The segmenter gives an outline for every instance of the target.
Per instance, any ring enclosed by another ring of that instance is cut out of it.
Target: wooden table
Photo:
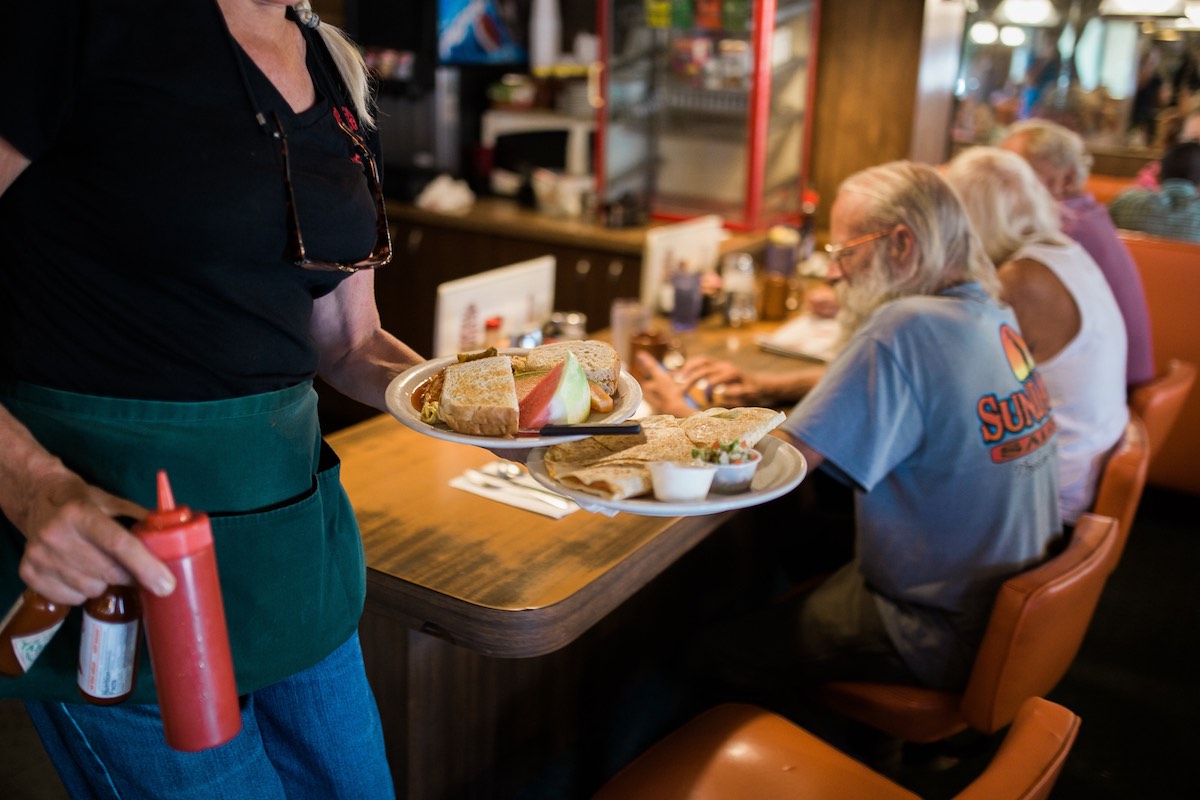
[[[621,641],[623,627],[637,626],[627,603],[736,513],[682,518],[607,516],[579,511],[557,520],[454,489],[448,482],[468,467],[478,467],[497,457],[489,451],[423,436],[388,416],[378,416],[328,437],[342,460],[342,478],[361,527],[368,570],[367,602],[360,629],[367,670],[379,705],[398,796],[412,799],[458,797],[510,797],[555,761],[587,759],[585,741],[598,712],[580,698],[598,692],[602,704],[609,671],[600,667],[608,653],[637,652],[637,645]],[[758,351],[752,336],[770,326],[732,332],[711,322],[681,340],[687,351],[737,359],[753,369],[799,363]]]

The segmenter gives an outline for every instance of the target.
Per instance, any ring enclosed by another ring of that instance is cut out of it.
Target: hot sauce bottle
[[[87,602],[83,610],[78,673],[78,688],[83,697],[93,704],[112,705],[127,699],[132,692],[136,678],[141,613],[136,589],[128,586],[110,585],[104,594]]]
[[[234,738],[242,727],[209,516],[182,506],[176,507],[165,471],[158,471],[158,509],[133,526],[133,531],[153,554],[166,564],[176,578],[176,589],[164,598],[143,590],[141,596],[146,636],[167,743],[176,750],[193,752],[218,746]]]
[[[0,623],[0,675],[11,677],[20,677],[28,671],[62,624],[71,606],[52,602],[27,587],[18,598]]]

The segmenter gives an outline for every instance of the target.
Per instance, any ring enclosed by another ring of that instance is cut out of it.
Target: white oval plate
[[[711,493],[703,500],[687,502],[661,502],[649,495],[621,500],[608,500],[595,495],[570,489],[550,477],[545,468],[544,459],[546,448],[540,447],[530,453],[526,464],[532,476],[545,487],[573,499],[585,510],[596,508],[648,516],[695,516],[715,513],[758,505],[788,493],[801,483],[807,473],[807,464],[802,454],[788,443],[774,436],[767,436],[755,446],[764,456],[747,492],[730,495]]]
[[[394,378],[388,386],[385,397],[386,405],[390,413],[403,424],[423,434],[448,441],[496,449],[518,449],[539,447],[587,438],[586,434],[579,435],[494,437],[457,433],[442,423],[431,425],[421,420],[419,411],[413,408],[411,401],[412,392],[422,383],[450,364],[458,363],[455,355],[424,362],[414,366]],[[640,384],[627,372],[622,370],[619,376],[613,410],[607,414],[592,413],[586,421],[590,424],[623,422],[630,418],[640,405],[642,394]],[[529,349],[504,348],[499,350],[501,355],[519,356],[527,354]]]

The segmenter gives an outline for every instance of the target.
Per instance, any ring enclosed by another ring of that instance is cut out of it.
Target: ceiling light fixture
[[[1058,14],[1050,0],[1003,0],[997,9],[996,16],[999,22],[1029,27],[1055,25],[1059,20]]]
[[[1002,44],[1014,48],[1019,46],[1026,41],[1026,37],[1025,33],[1020,27],[1012,26],[1003,26],[999,32],[999,38]]]
[[[1185,0],[1103,0],[1099,7],[1099,14],[1103,17],[1117,17],[1128,20],[1147,19],[1153,19],[1167,17],[1180,17],[1185,15]]]
[[[972,42],[982,45],[987,45],[994,44],[999,37],[999,32],[997,27],[994,23],[987,21],[975,22],[970,28],[969,35]]]

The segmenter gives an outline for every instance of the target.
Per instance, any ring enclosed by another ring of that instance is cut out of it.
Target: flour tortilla
[[[760,408],[734,409],[716,409],[682,420],[669,415],[658,415],[641,419],[642,431],[637,435],[603,436],[552,446],[547,450],[544,461],[548,474],[567,488],[612,500],[620,500],[647,494],[653,488],[646,464],[652,461],[691,461],[693,446],[719,441],[744,440],[753,445],[785,419],[782,413]]]
[[[657,460],[690,460],[692,445],[673,416],[659,416],[642,420],[642,430],[639,434],[595,437],[551,446],[544,457],[547,472],[554,478],[560,480],[566,475],[583,468],[602,465],[639,464]]]
[[[734,441],[745,441],[751,448],[786,419],[785,414],[768,408],[752,407],[741,407],[732,409],[712,408],[682,420],[679,424],[690,441],[699,446],[718,442],[724,445]]]
[[[609,464],[583,468],[563,477],[559,482],[566,488],[612,500],[636,497],[650,492],[652,488],[649,470],[641,463],[628,463],[626,464]]]

